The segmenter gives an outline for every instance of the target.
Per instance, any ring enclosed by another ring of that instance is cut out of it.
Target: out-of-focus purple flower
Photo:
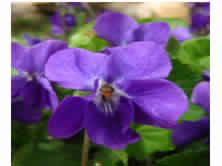
[[[188,102],[185,93],[173,83],[165,79],[171,71],[172,66],[169,58],[164,48],[153,42],[135,42],[125,46],[115,47],[105,49],[103,53],[94,53],[83,49],[75,48],[67,49],[58,52],[50,57],[46,65],[45,72],[46,76],[52,81],[65,88],[77,89],[89,92],[89,96],[81,97],[72,96],[64,99],[49,119],[48,128],[48,133],[55,138],[68,138],[73,136],[84,128],[90,138],[94,143],[103,145],[115,149],[120,149],[125,147],[129,144],[139,141],[139,135],[129,128],[132,122],[159,126],[166,128],[171,128],[176,125],[178,119],[187,109]]]
[[[186,41],[184,40],[189,40],[193,38],[193,36],[190,30],[188,29],[190,28],[184,27],[176,27],[176,28],[172,30],[172,33],[173,37],[176,37],[174,38],[181,42]]]
[[[62,14],[58,11],[56,11],[50,18],[51,25],[52,31],[53,34],[56,35],[61,35],[65,33],[66,32],[70,32],[75,25],[76,27],[77,22],[76,17],[72,14],[67,13],[62,16]]]
[[[196,3],[192,3],[191,10],[192,13],[191,18],[191,30],[196,34],[201,35],[205,35],[209,34],[210,30],[210,3],[208,2],[204,3],[202,2],[198,2]]]
[[[174,144],[179,146],[182,145],[188,144],[195,140],[210,136],[209,135],[209,125],[210,127],[209,117],[205,117],[195,122],[187,121],[185,121],[175,127],[173,134],[173,140]],[[193,88],[192,99],[192,103],[193,103],[200,106],[201,107],[209,114],[210,108],[210,85],[209,81],[201,81],[203,82],[198,83],[194,89]]]
[[[49,107],[55,109],[58,104],[58,100],[56,94],[53,89],[50,83],[44,74],[44,70],[45,64],[50,56],[57,51],[58,51],[67,47],[66,43],[58,40],[47,40],[42,42],[41,42],[30,47],[25,47],[17,43],[12,43],[11,46],[12,57],[11,58],[11,63],[12,67],[16,69],[19,74],[13,77],[11,81],[12,81],[12,96],[11,94],[12,102],[12,119],[20,121],[27,123],[34,123],[40,120],[42,114],[41,112],[43,108]]]
[[[167,43],[170,36],[170,28],[168,24],[163,22],[158,22],[139,24],[132,18],[126,15],[120,13],[112,12],[106,12],[96,18],[96,21],[94,29],[97,35],[98,36],[110,42],[111,45],[115,46],[122,45],[135,41],[152,41],[157,43],[165,47]]]
[[[37,38],[35,38],[25,33],[23,36],[23,37],[28,45],[31,46],[37,44],[41,42],[41,40]]]

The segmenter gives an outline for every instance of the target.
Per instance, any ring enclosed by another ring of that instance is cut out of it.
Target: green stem
[[[88,158],[88,154],[90,146],[90,141],[85,131],[84,136],[84,140],[82,148],[82,159],[81,166],[87,166]]]

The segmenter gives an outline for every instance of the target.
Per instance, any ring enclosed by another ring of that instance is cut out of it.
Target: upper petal
[[[31,73],[42,73],[44,69],[44,66],[50,56],[57,51],[63,49],[67,47],[67,45],[65,42],[58,40],[48,40],[44,41],[34,45],[30,48],[25,48],[22,46],[16,43],[12,43],[12,66],[19,70],[20,70]]]
[[[60,104],[56,110],[51,116],[48,122],[48,134],[56,138],[68,138],[74,135],[80,131],[82,129],[83,125],[84,111],[88,110],[87,109],[87,105],[86,101],[79,97],[66,97]]]
[[[23,46],[18,43],[13,42],[12,44],[11,42],[11,66],[16,69],[20,71],[23,71],[27,68],[25,67],[23,61],[24,63],[25,54],[26,56],[27,52],[29,49]]]
[[[30,61],[25,62],[28,63],[30,63],[30,72],[36,72],[40,73],[44,72],[44,68],[47,61],[50,56],[60,50],[67,48],[67,44],[63,41],[59,40],[47,40],[45,41],[44,41],[31,47],[28,53],[30,57]]]
[[[112,12],[106,12],[96,18],[95,28],[94,26],[94,28],[97,35],[102,38],[108,41],[113,45],[120,45],[125,43],[131,40],[133,31],[138,25],[134,19],[126,15],[120,13]]]
[[[51,57],[49,59],[47,64],[46,65],[45,71],[46,77],[47,77],[51,80],[56,82],[61,86],[67,88],[79,89],[86,90],[90,90],[94,87],[94,83],[98,78],[102,77],[103,73],[105,70],[106,65],[108,56],[105,55],[100,53],[94,53],[86,50],[75,48],[71,48],[73,49],[66,49],[55,54]]]
[[[194,122],[189,121],[185,121],[180,124],[179,124],[174,128],[173,133],[173,143],[177,145],[182,145],[192,143],[192,141],[198,140],[199,139],[203,137],[209,136],[209,129],[210,125],[209,118],[203,118],[198,121]]]
[[[198,105],[202,107],[204,110],[209,112],[210,110],[210,83],[206,81],[203,81],[196,85],[197,86],[193,89],[192,96],[192,101],[193,103]]]
[[[134,32],[134,40],[137,41],[152,41],[160,45],[165,47],[166,46],[168,41],[170,37],[170,28],[168,24],[163,22],[153,22],[151,23],[145,23],[140,25]]]
[[[172,67],[171,64],[170,60],[167,53],[164,48],[153,42],[135,42],[126,46],[109,48],[105,49],[104,52],[110,55],[110,61],[107,73],[107,80],[112,81],[122,79],[133,79],[162,78],[167,77],[170,72]]]
[[[105,112],[99,107],[98,107],[93,103],[92,102],[86,113],[85,118],[84,125],[86,129],[87,133],[90,138],[94,143],[104,145],[113,149],[119,149],[124,147],[128,144],[138,140],[138,135],[132,133],[132,131],[129,131],[130,123],[132,122],[133,118],[133,109],[132,105],[128,99],[121,97],[119,103],[116,109],[111,112]]]
[[[182,89],[181,89],[171,82],[166,80],[158,79],[153,80],[147,80],[131,81],[125,82],[125,84],[120,87],[123,91],[127,93],[137,105],[141,108],[143,119],[138,118],[136,121],[142,123],[155,125],[166,128],[174,126],[181,115],[187,110],[188,106],[188,100],[185,94]]]

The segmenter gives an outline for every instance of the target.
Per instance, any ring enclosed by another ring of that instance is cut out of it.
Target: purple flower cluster
[[[69,48],[58,52],[49,58],[45,68],[45,75],[50,80],[65,88],[75,89],[86,91],[90,94],[84,97],[71,96],[64,99],[57,108],[49,120],[48,133],[55,138],[70,138],[84,128],[90,138],[94,143],[103,145],[115,149],[120,149],[126,147],[129,143],[134,143],[139,140],[139,135],[132,130],[130,126],[133,122],[158,126],[166,128],[171,128],[176,125],[178,119],[187,109],[187,98],[183,91],[173,83],[165,79],[169,74],[172,68],[170,60],[165,49],[161,46],[153,42],[135,42],[126,46],[108,48],[101,53],[94,53],[83,49],[75,48]]]
[[[191,143],[194,140],[196,140],[210,136],[209,135],[209,126],[210,128],[209,116],[194,122],[189,121],[185,121],[175,127],[173,135],[173,140],[174,144],[179,145],[183,145]],[[208,115],[210,111],[210,86],[209,79],[210,81],[209,72],[207,71],[203,74],[205,81],[203,81],[197,84],[193,90],[192,97],[192,103],[193,103],[200,106],[201,107],[205,110]]]
[[[11,81],[12,83],[12,92],[11,96],[12,100],[12,119],[21,121],[27,123],[34,123],[40,120],[42,113],[42,109],[49,107],[55,109],[58,104],[58,100],[56,94],[53,89],[50,83],[44,74],[44,68],[45,64],[50,56],[57,51],[66,48],[67,46],[65,42],[54,40],[49,40],[36,44],[30,47],[25,47],[17,43],[12,43],[11,48],[12,57],[11,58],[12,62],[11,63],[12,67],[16,69],[19,74],[13,77]]]

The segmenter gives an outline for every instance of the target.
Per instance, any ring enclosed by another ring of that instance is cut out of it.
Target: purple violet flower
[[[58,99],[50,83],[44,74],[44,70],[45,64],[50,56],[57,51],[63,49],[67,47],[66,43],[58,40],[47,40],[29,47],[25,47],[17,43],[12,43],[11,47],[12,55],[12,61],[11,63],[13,68],[17,70],[19,74],[13,77],[11,81],[12,81],[12,96],[11,94],[12,100],[12,119],[20,121],[27,123],[34,123],[40,120],[42,114],[41,110],[47,107],[55,109],[58,104]]]
[[[28,45],[31,46],[37,44],[41,42],[41,40],[37,38],[35,38],[25,33],[23,36],[23,37]]]
[[[89,92],[89,96],[81,97],[74,96],[66,97],[61,103],[49,119],[48,128],[48,134],[56,138],[68,138],[73,136],[84,128],[92,142],[114,149],[121,149],[130,144],[137,142],[140,138],[138,134],[129,128],[132,122],[158,126],[166,128],[171,128],[176,125],[178,118],[187,110],[188,102],[187,98],[182,89],[178,88],[175,84],[165,79],[169,74],[172,68],[170,60],[164,48],[153,42],[135,42],[125,46],[108,48],[102,53],[96,53],[78,48],[71,48],[60,51],[51,56],[46,64],[45,71],[46,76],[52,81],[65,88],[81,90]]]
[[[106,12],[96,18],[96,21],[94,29],[97,35],[98,36],[108,41],[111,45],[115,46],[122,45],[135,41],[152,41],[157,43],[160,45],[166,46],[169,38],[170,36],[170,28],[168,24],[163,22],[155,22],[149,23],[139,24],[132,18],[126,15],[120,13],[112,12]]]
[[[192,32],[197,34],[200,35],[205,35],[209,34],[210,30],[210,4],[209,2],[203,3],[204,2],[201,2],[197,3],[192,3],[191,8],[192,15],[191,18],[191,28]]]
[[[179,146],[191,143],[193,140],[197,140],[209,136],[209,128],[210,124],[209,117],[205,117],[195,122],[187,121],[185,121],[175,127],[173,134],[173,140],[174,144]],[[210,108],[210,86],[209,79],[206,81],[202,81],[196,85],[194,89],[193,88],[192,99],[192,103],[193,103],[200,106],[201,107],[209,114]],[[204,75],[209,78],[209,73],[205,72]]]

